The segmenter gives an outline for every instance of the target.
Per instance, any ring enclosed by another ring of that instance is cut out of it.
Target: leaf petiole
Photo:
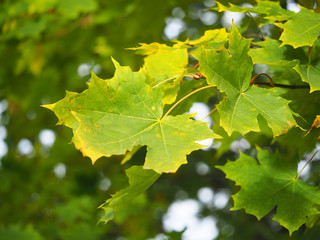
[[[303,167],[298,174],[295,179],[295,181],[297,181],[302,172],[305,168],[312,160],[318,152],[320,150],[317,150],[307,162]]]
[[[250,82],[251,83],[255,83],[252,81],[256,80],[254,79],[262,75],[267,76],[270,81],[270,86],[273,87],[275,86],[272,79],[268,74],[264,73],[259,73],[261,74],[258,74],[251,79]]]
[[[216,87],[217,86],[209,85],[207,86],[205,86],[201,88],[195,90],[185,96],[175,103],[166,113],[162,118],[164,118],[179,104],[184,100],[189,97],[198,92],[208,88]]]
[[[215,107],[202,119],[200,120],[203,121],[213,113],[217,108]]]
[[[173,77],[166,79],[158,83],[151,88],[154,88],[165,82],[169,81],[176,78],[177,77]]]

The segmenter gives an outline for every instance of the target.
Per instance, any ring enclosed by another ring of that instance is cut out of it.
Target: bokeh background
[[[80,92],[86,89],[91,69],[101,78],[112,78],[114,70],[110,56],[123,65],[127,65],[137,71],[143,64],[143,58],[126,49],[142,43],[158,42],[172,45],[171,40],[197,39],[205,30],[231,26],[232,19],[243,33],[258,33],[257,26],[249,15],[228,12],[222,13],[203,10],[216,6],[213,0],[196,1],[188,0],[41,0],[1,0],[0,5],[0,203],[0,240],[58,240],[133,240],[152,239],[156,240],[179,239],[192,240],[229,239],[317,239],[320,235],[319,226],[306,231],[304,226],[290,238],[286,230],[271,220],[273,212],[260,221],[242,211],[233,212],[229,210],[232,206],[230,195],[238,190],[234,183],[225,179],[224,174],[212,166],[237,158],[239,150],[248,153],[252,150],[250,142],[243,138],[232,138],[222,145],[218,142],[210,143],[208,148],[189,155],[189,164],[181,167],[176,174],[165,174],[144,194],[140,196],[112,222],[106,225],[97,223],[102,212],[98,208],[110,195],[128,185],[124,170],[133,164],[143,164],[145,149],[140,150],[129,163],[121,165],[121,156],[99,159],[94,165],[71,145],[72,131],[64,126],[56,126],[57,120],[53,113],[40,106],[44,104],[54,103],[65,96],[65,90]],[[210,109],[210,101],[195,104],[190,111],[205,115]],[[295,1],[280,1],[282,7],[294,11],[300,11]],[[319,1],[308,0],[299,2],[309,8],[320,7]],[[255,0],[241,1],[220,1],[224,3],[231,2],[244,6],[255,5]],[[266,25],[262,30],[266,36],[274,34]],[[318,163],[314,169],[319,169]]]

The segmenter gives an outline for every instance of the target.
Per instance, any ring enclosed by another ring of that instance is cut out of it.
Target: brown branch
[[[251,83],[255,83],[253,81],[258,77],[263,75],[268,77],[268,78],[270,81],[270,86],[273,87],[275,86],[272,79],[268,74],[264,73],[259,73],[261,74],[258,74],[251,79],[250,82]]]
[[[261,85],[273,87],[285,88],[290,89],[309,89],[311,88],[307,85],[290,85],[280,84],[274,83],[274,86],[270,86],[272,85],[268,82],[254,82],[253,84],[257,85]]]

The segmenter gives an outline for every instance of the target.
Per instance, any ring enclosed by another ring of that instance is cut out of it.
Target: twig
[[[317,150],[307,162],[300,171],[295,179],[296,182],[304,169],[312,160],[318,152],[320,150]]]

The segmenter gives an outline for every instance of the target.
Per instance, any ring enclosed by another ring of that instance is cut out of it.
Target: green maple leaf
[[[298,64],[298,60],[293,60],[298,58],[299,57],[297,52],[290,46],[280,46],[281,42],[277,40],[269,38],[266,38],[266,40],[261,42],[255,42],[254,44],[259,46],[262,48],[255,48],[251,49],[248,53],[251,57],[254,64],[258,63],[261,64],[265,64],[275,66],[292,67]]]
[[[320,66],[316,66],[314,67],[310,65],[303,65],[299,64],[294,67],[294,68],[299,74],[301,77],[303,81],[307,82],[310,86],[310,92],[320,90]]]
[[[145,191],[158,179],[160,175],[152,170],[145,170],[140,166],[134,166],[129,169],[125,171],[129,179],[129,185],[127,188],[120,191],[113,195],[112,198],[108,199],[105,204],[103,204],[100,208],[104,209],[104,213],[100,220],[102,222],[106,223],[114,218],[115,214],[122,209],[126,207],[138,196]]]
[[[266,150],[258,149],[258,159],[259,163],[253,158],[241,153],[239,159],[232,162],[230,161],[223,166],[217,167],[226,173],[226,177],[236,182],[241,188],[239,192],[233,195],[234,206],[231,210],[245,209],[247,213],[255,215],[259,220],[274,208],[277,207],[276,213],[273,219],[289,230],[290,234],[306,222],[306,217],[318,213],[316,205],[320,204],[320,192],[317,187],[309,185],[296,179],[297,173],[297,163],[294,161],[285,161],[284,157],[278,153],[273,154]]]
[[[77,149],[81,150],[84,156],[89,156],[94,163],[99,158],[103,156],[110,156],[116,154],[123,154],[137,145],[148,145],[148,150],[144,167],[153,169],[158,172],[175,172],[181,164],[187,163],[186,159],[186,155],[203,147],[195,142],[214,137],[206,123],[198,121],[190,120],[195,115],[189,114],[174,116],[163,116],[163,103],[162,99],[163,93],[161,88],[153,88],[146,83],[146,78],[143,71],[136,72],[132,72],[129,67],[123,67],[114,61],[116,68],[115,76],[109,80],[102,80],[93,74],[88,89],[82,93],[67,93],[66,97],[55,104],[45,106],[54,111],[59,120],[59,124],[64,124],[73,129],[74,133],[73,141]]]
[[[287,44],[292,46],[295,48],[303,46],[312,46],[315,41],[320,33],[320,14],[304,8],[301,6],[301,11],[297,13],[289,20],[285,23],[275,23],[275,25],[283,29],[283,33],[281,34],[280,39],[282,42],[282,46]]]
[[[264,24],[277,21],[282,21],[290,19],[294,14],[293,12],[283,9],[278,2],[267,1],[263,0],[258,0],[257,5],[252,8],[246,7],[241,7],[231,3],[230,2],[228,7],[218,2],[217,3],[217,7],[213,8],[213,10],[218,10],[216,11],[223,12],[228,11],[232,12],[251,13],[262,14],[264,19],[262,20],[260,24]]]
[[[178,46],[179,44],[182,48],[186,46],[191,47],[199,47],[201,46],[211,48],[220,48],[222,44],[223,44],[228,41],[229,32],[228,34],[224,28],[220,29],[209,30],[205,31],[204,35],[197,39],[193,40],[187,40],[183,42],[179,41],[176,41]]]
[[[144,59],[144,67],[146,72],[149,76],[149,83],[153,86],[159,86],[164,89],[164,94],[163,99],[165,104],[172,104],[175,100],[180,87],[180,82],[184,76],[188,62],[188,55],[187,48],[181,48],[177,46],[170,47],[166,45],[157,43],[152,43],[150,44],[141,44],[141,46],[137,48],[130,48],[130,50],[136,50],[137,54],[147,55]]]
[[[219,90],[225,92],[228,97],[217,106],[221,119],[220,124],[230,136],[235,131],[245,134],[251,131],[259,131],[258,115],[262,115],[267,121],[269,126],[273,131],[274,135],[279,135],[285,131],[296,123],[288,106],[288,101],[276,95],[272,89],[266,89],[254,86],[249,87],[253,68],[252,60],[248,54],[250,42],[250,40],[243,38],[234,25],[232,31],[229,36],[229,50],[222,49],[222,51],[206,50],[196,53],[195,56],[199,61],[200,65],[200,71],[207,79],[208,84],[217,86]]]

